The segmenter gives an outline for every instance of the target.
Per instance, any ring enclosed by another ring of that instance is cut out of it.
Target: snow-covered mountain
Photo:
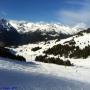
[[[17,29],[17,31],[22,33],[31,32],[29,31],[34,32],[38,30],[40,30],[42,33],[43,31],[45,35],[46,32],[56,32],[58,34],[59,33],[60,35],[60,33],[73,35],[74,34],[86,28],[86,25],[83,23],[78,24],[72,27],[71,27],[67,25],[66,26],[59,23],[50,23],[38,22],[36,23],[24,21],[20,21],[10,20],[9,22],[13,27]]]
[[[16,29],[5,19],[0,19],[0,32],[2,30],[11,31],[15,31]]]
[[[13,44],[11,45],[21,42],[20,41],[20,36],[16,29],[6,20],[5,19],[1,19],[0,22],[0,47],[7,46],[5,45],[10,45]],[[19,39],[19,42],[18,41]]]
[[[10,21],[3,19],[1,19],[0,22],[0,41],[6,42],[6,44],[8,43],[12,44],[11,43],[15,44],[14,43],[22,45],[34,42],[42,42],[51,40],[55,41],[57,39],[59,40],[64,39],[71,36],[76,34],[86,29],[86,25],[82,23],[77,25],[73,27],[67,26],[65,26],[59,23],[46,23],[42,22],[38,23],[34,23],[25,21],[21,21],[9,20]]]
[[[16,42],[16,45],[23,45],[29,43],[34,43],[44,41],[53,40],[58,39],[58,40],[66,38],[71,36],[72,35],[73,35],[85,29],[86,27],[86,25],[82,23],[77,25],[73,27],[63,25],[59,23],[48,23],[40,22],[36,23],[24,21],[20,21],[10,20],[1,19],[0,22],[0,32],[1,36],[0,34],[1,39],[0,42],[2,39],[5,43],[9,43],[11,46],[13,43],[13,46]]]

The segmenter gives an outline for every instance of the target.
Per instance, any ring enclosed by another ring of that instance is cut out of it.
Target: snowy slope
[[[48,32],[52,32],[55,31],[57,33],[70,34],[71,35],[76,33],[86,28],[86,25],[83,23],[78,24],[72,27],[68,26],[69,25],[66,26],[59,23],[48,23],[40,22],[34,23],[32,22],[22,21],[10,20],[9,22],[12,26],[18,30],[18,32],[25,33],[26,32],[30,32],[30,31],[34,32],[38,30],[42,31],[40,32],[46,32],[44,33]]]
[[[85,48],[85,46],[89,46],[90,44],[90,33],[83,32],[82,35],[79,36],[77,35],[71,37],[60,41],[61,45],[62,44],[68,44],[70,41],[71,40],[75,41],[75,46],[79,46],[80,50],[81,49]],[[67,43],[67,42],[68,42],[68,43]]]
[[[46,42],[42,42],[34,44],[30,44],[19,46],[16,48],[10,48],[13,49],[16,53],[17,54],[18,54],[25,57],[27,60],[27,61],[34,60],[35,60],[35,57],[41,55],[43,55],[43,51],[48,49],[48,48],[52,47],[57,44],[56,41],[57,40],[52,40],[48,41],[46,44]],[[31,49],[37,47],[41,47],[41,49],[36,51],[31,51],[33,50]]]
[[[15,90],[23,90],[21,89],[28,90],[38,90],[36,89],[41,90],[89,90],[90,88],[90,76],[89,72],[90,70],[90,66],[89,64],[90,62],[87,58],[87,62],[89,62],[85,64],[79,63],[84,66],[80,66],[78,63],[79,66],[69,67],[62,66],[50,64],[38,63],[34,62],[26,63],[22,63],[17,61],[17,62],[10,61],[9,59],[1,58],[0,59],[0,88],[18,88]]]
[[[68,43],[72,40],[75,42],[75,46],[79,46],[80,50],[81,49],[85,48],[85,46],[89,46],[90,44],[90,33],[82,32],[83,35],[78,35],[80,36],[76,35],[66,39],[63,39],[59,41],[55,40],[51,40],[47,42],[42,42],[34,44],[29,44],[20,46],[17,48],[10,48],[12,49],[17,52],[15,53],[23,56],[28,60],[26,61],[35,60],[35,57],[40,55],[44,55],[44,53],[43,52],[48,49],[54,46],[55,45],[60,44],[65,45],[66,44],[70,44]],[[32,48],[36,48],[34,47],[38,47],[42,48],[36,51],[32,51]],[[59,56],[48,55],[51,57],[57,57]]]

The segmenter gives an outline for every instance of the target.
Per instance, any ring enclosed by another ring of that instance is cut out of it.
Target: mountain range
[[[23,21],[12,21],[12,20],[8,22],[15,28],[18,33],[22,36],[23,44],[16,48],[10,48],[13,49],[18,54],[25,57],[28,60],[35,60],[36,58],[37,57],[42,59],[41,61],[45,59],[46,62],[46,59],[44,58],[50,58],[48,59],[55,58],[63,58],[61,59],[70,58],[88,58],[88,57],[90,54],[90,53],[88,53],[90,49],[89,50],[90,42],[90,30],[89,28],[87,29],[86,25],[81,23],[73,27],[67,26],[62,25],[58,23],[57,24],[51,23],[45,23],[39,22],[41,23],[35,23]],[[39,61],[41,60],[36,60]]]
[[[90,29],[85,29],[87,28],[85,24],[82,23],[75,26],[74,27],[66,26],[63,25],[58,23],[46,23],[42,22],[38,23],[34,23],[25,21],[18,21],[1,19],[0,22],[0,47],[3,47],[8,46],[12,49],[10,50],[14,50],[18,56],[19,55],[24,56],[27,60],[29,59],[34,60],[37,58],[35,57],[42,58],[46,58],[47,55],[47,58],[54,57],[55,59],[55,57],[59,58],[57,57],[63,58],[61,57],[68,58],[86,58],[88,57],[90,53],[88,53],[90,49],[89,47],[90,45]],[[10,47],[13,46],[14,48]]]
[[[24,21],[9,20],[1,19],[0,22],[0,45],[3,46],[19,45],[22,45],[30,43],[35,43],[43,41],[53,40],[58,39],[58,40],[66,38],[71,36],[85,29],[86,29],[86,25],[82,23],[72,27],[63,25],[59,23],[48,23],[40,22],[36,23]]]

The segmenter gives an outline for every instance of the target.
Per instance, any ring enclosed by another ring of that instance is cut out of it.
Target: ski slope
[[[0,89],[2,90],[2,88],[10,88],[10,90],[13,88],[16,90],[90,90],[90,64],[89,57],[86,61],[80,62],[78,59],[76,65],[72,67],[68,67],[52,64],[48,64],[37,62],[34,61],[25,63],[26,62],[13,61],[8,59],[2,58],[0,58]],[[75,62],[74,60],[71,61]],[[88,63],[85,63],[86,62]]]

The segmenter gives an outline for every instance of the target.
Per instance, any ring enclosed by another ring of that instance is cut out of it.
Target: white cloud
[[[90,20],[90,12],[88,11],[75,11],[77,12],[73,11],[64,11],[66,10],[62,11],[59,13],[60,17],[59,19],[62,19],[64,22],[65,24],[65,22],[74,24],[76,23],[85,22],[83,23],[88,23]]]
[[[89,3],[86,3],[90,1],[88,0],[67,0],[66,3],[72,5],[79,5],[86,6],[84,5],[89,6]]]
[[[62,23],[71,25],[75,24],[80,23],[82,22],[87,24],[90,25],[90,6],[87,4],[90,4],[90,1],[85,0],[87,1],[85,2],[81,2],[83,6],[83,7],[77,10],[64,10],[66,9],[58,11],[58,18]],[[76,2],[79,3],[80,5],[80,2]],[[72,2],[73,3],[76,1]],[[69,1],[69,3],[70,3],[70,2]]]

